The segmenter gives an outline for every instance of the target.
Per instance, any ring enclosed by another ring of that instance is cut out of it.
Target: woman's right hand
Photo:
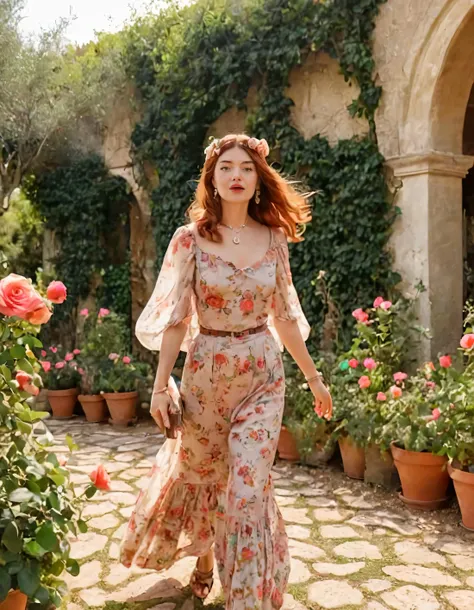
[[[168,392],[160,392],[160,393],[152,395],[150,413],[153,418],[159,427],[162,433],[164,433],[166,428],[170,428],[169,413],[169,409],[172,403],[171,399]]]

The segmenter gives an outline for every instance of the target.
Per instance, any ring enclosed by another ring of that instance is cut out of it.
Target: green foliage
[[[64,390],[78,387],[80,378],[77,361],[73,352],[68,352],[60,345],[56,346],[51,346],[48,351],[41,349],[41,363],[42,367],[41,376],[45,387],[49,390]]]
[[[125,182],[120,178],[111,176],[100,157],[92,155],[78,158],[69,164],[31,179],[25,187],[29,197],[39,209],[47,227],[57,232],[61,246],[55,265],[58,279],[68,283],[68,296],[67,307],[62,310],[67,315],[77,304],[79,298],[88,296],[92,277],[96,274],[101,274],[109,263],[104,245],[118,204],[128,197]]]
[[[150,366],[145,363],[132,362],[130,356],[118,354],[114,354],[114,359],[111,354],[109,358],[101,363],[100,370],[100,383],[101,391],[110,393],[115,392],[128,392],[135,391],[140,381],[146,381]]]
[[[203,148],[209,126],[231,107],[246,109],[246,99],[251,85],[257,88],[257,106],[248,116],[247,131],[268,140],[272,150],[270,161],[279,164],[285,174],[294,176],[317,194],[314,200],[314,218],[305,235],[306,241],[292,247],[294,279],[313,330],[310,348],[316,353],[324,310],[314,284],[320,270],[325,270],[329,288],[343,316],[343,338],[347,344],[351,330],[350,307],[355,301],[368,306],[367,296],[392,287],[399,278],[390,271],[390,259],[385,248],[394,214],[388,200],[383,174],[383,160],[376,145],[374,116],[381,94],[372,77],[374,66],[371,50],[371,38],[378,9],[383,0],[338,0],[323,2],[308,0],[267,0],[235,2],[220,0],[202,0],[180,10],[172,7],[155,18],[141,19],[127,31],[128,45],[124,60],[130,78],[134,79],[144,100],[144,114],[133,135],[134,158],[138,162],[150,161],[157,168],[159,183],[152,196],[159,264],[173,230],[183,222],[184,212],[190,201],[192,179],[197,178],[203,161]],[[339,60],[344,78],[359,85],[360,93],[348,109],[352,115],[367,118],[367,137],[344,140],[332,148],[326,139],[316,135],[306,141],[291,124],[292,101],[285,93],[291,70],[305,61],[309,54],[320,50],[328,52]]]
[[[29,405],[32,395],[39,391],[39,364],[32,350],[43,347],[37,337],[38,327],[20,318],[0,316],[0,603],[6,597],[10,589],[19,589],[29,597],[29,607],[59,607],[66,588],[61,576],[64,570],[76,576],[80,570],[77,562],[70,557],[70,536],[87,531],[87,526],[81,518],[82,498],[75,495],[69,472],[47,448],[53,440],[46,428],[43,435],[38,427],[33,432],[33,426],[49,414],[32,410]],[[30,384],[21,385],[16,378],[19,371],[30,376]],[[86,491],[89,498],[96,489],[91,484]],[[74,445],[71,438],[67,440],[72,451]]]

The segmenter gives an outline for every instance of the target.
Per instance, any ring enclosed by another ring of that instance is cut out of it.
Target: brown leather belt
[[[239,338],[255,334],[262,332],[268,328],[266,322],[260,326],[242,331],[228,331],[220,330],[208,329],[204,327],[200,326],[200,331],[202,334],[223,337],[231,336],[232,337]]]

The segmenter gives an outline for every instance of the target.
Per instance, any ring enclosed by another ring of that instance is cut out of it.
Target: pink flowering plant
[[[129,355],[116,353],[112,352],[102,364],[100,374],[100,383],[101,391],[109,393],[116,392],[130,392],[136,390],[139,382],[146,380],[149,367],[147,364],[133,361]]]
[[[41,376],[45,387],[49,390],[64,390],[78,387],[81,377],[82,370],[78,362],[77,358],[80,353],[80,349],[67,350],[60,345],[54,345],[39,350],[39,362],[41,366]]]
[[[42,326],[50,319],[54,303],[63,303],[67,295],[65,286],[59,282],[52,282],[43,295],[28,279],[11,273],[0,281],[0,604],[12,589],[18,589],[28,597],[30,607],[59,607],[66,588],[61,576],[64,570],[76,576],[79,571],[78,563],[70,557],[70,535],[87,531],[86,523],[80,518],[84,497],[76,496],[68,472],[63,463],[48,447],[52,437],[47,430],[41,435],[33,427],[50,414],[31,410],[30,403],[39,392],[42,384],[42,367],[34,352],[44,348],[37,336]],[[98,487],[92,483],[85,490],[85,497],[91,497]],[[69,436],[66,440],[71,450],[75,447]]]

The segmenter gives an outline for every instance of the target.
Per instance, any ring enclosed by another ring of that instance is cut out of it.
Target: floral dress
[[[279,341],[272,323],[273,318],[297,321],[305,340],[310,331],[291,279],[286,239],[278,229],[271,229],[269,247],[263,258],[251,266],[239,268],[217,256],[201,250],[196,242],[193,224],[178,229],[170,242],[155,289],[136,325],[136,335],[142,344],[152,350],[160,350],[163,331],[185,320],[189,326],[182,347],[187,353],[180,391],[184,402],[184,430],[176,440],[168,439],[158,453],[148,488],[140,493],[121,546],[120,560],[124,565],[163,570],[185,555],[203,556],[213,547],[228,610],[257,610],[281,607],[290,569],[287,538],[282,517],[274,498],[271,471],[277,447],[284,405],[284,376]],[[269,326],[256,334],[242,336],[216,336],[199,333],[199,327],[236,332],[265,325]]]

